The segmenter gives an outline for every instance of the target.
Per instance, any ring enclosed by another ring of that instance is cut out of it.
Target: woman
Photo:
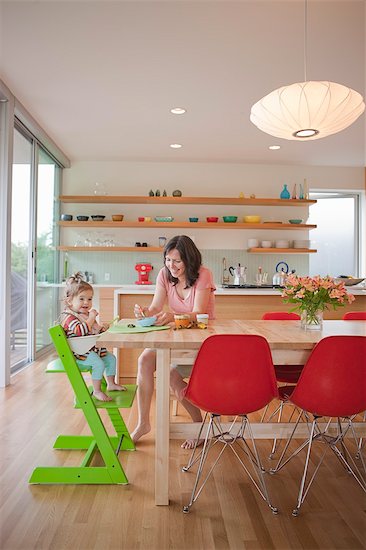
[[[166,245],[164,249],[164,266],[160,271],[157,277],[155,294],[149,307],[142,310],[145,316],[157,316],[156,325],[165,325],[174,321],[174,314],[189,314],[192,321],[196,320],[197,313],[207,313],[210,319],[214,318],[214,294],[215,288],[211,271],[203,266],[201,254],[189,236],[182,235],[173,237]],[[156,368],[156,353],[154,349],[145,349],[138,359],[138,392],[137,396],[138,408],[138,424],[132,434],[132,438],[135,442],[151,430],[149,414],[154,387],[154,372]],[[186,384],[176,368],[171,370],[171,386],[178,399]],[[184,399],[182,403],[194,422],[201,422],[202,418],[200,410]],[[182,448],[192,448],[195,442],[191,440],[187,440],[182,444]],[[141,317],[141,306],[135,305],[135,317]],[[163,311],[163,307],[167,303],[170,311]]]

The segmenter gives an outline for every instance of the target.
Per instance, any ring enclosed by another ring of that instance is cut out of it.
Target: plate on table
[[[155,326],[148,326],[146,327],[137,325],[137,321],[134,321],[130,323],[117,324],[109,328],[107,332],[112,333],[130,334],[137,333],[141,333],[162,330],[166,330],[171,328],[171,325]]]

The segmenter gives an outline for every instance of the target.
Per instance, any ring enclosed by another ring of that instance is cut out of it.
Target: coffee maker
[[[138,281],[135,281],[135,284],[142,285],[148,285],[153,283],[149,280],[149,273],[153,268],[152,264],[146,263],[138,263],[135,265],[135,269],[138,273]]]

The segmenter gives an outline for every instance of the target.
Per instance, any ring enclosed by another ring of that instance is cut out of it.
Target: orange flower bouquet
[[[323,277],[318,276],[312,277],[308,276],[300,277],[291,273],[286,279],[282,295],[284,302],[296,304],[292,311],[297,310],[301,312],[302,326],[306,328],[321,328],[322,324],[323,311],[331,306],[334,310],[339,307],[352,303],[355,299],[353,295],[348,293],[343,282],[336,283],[333,278],[329,276]]]

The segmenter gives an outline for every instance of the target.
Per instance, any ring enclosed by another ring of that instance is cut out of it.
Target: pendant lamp
[[[310,140],[319,139],[336,133],[350,126],[365,110],[365,104],[362,96],[355,90],[337,83],[326,81],[306,81],[307,1],[305,0],[304,64],[305,76],[304,81],[281,87],[268,94],[252,106],[250,118],[251,122],[264,132],[277,137],[290,140]]]

